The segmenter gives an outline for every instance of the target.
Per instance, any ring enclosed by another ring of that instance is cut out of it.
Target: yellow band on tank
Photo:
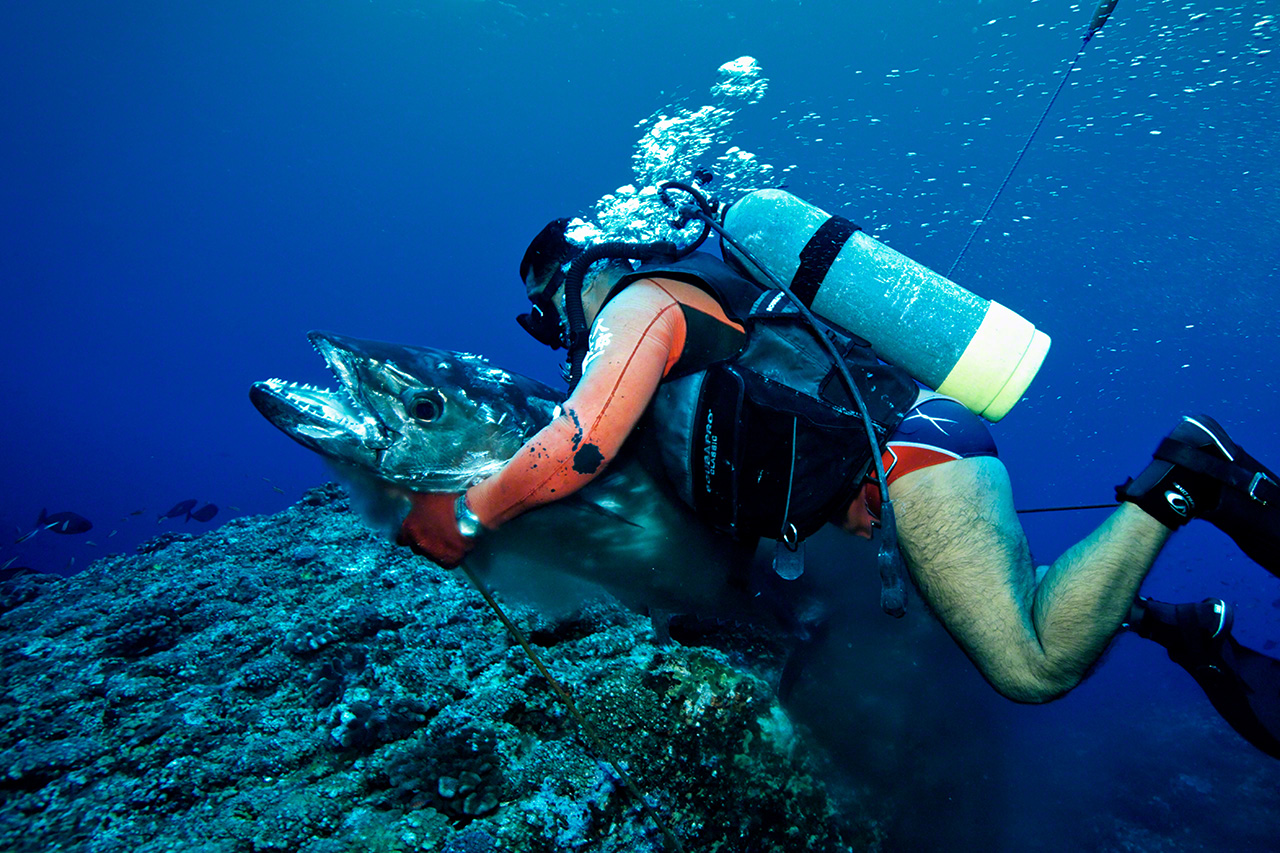
[[[977,331],[937,391],[957,399],[971,410],[992,422],[998,421],[1005,416],[1023,395],[1037,373],[1049,349],[1050,339],[1017,313],[992,301]]]
[[[1026,351],[1018,363],[1005,385],[992,401],[982,415],[994,423],[1003,418],[1024,395],[1037,374],[1050,348],[1051,340],[1047,334],[1037,330],[1034,333]]]

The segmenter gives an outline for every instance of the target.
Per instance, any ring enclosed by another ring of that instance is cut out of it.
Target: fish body
[[[215,504],[209,503],[189,513],[188,518],[201,522],[208,522],[217,514],[218,508]]]
[[[16,539],[15,544],[27,541],[43,530],[47,530],[64,535],[75,535],[87,532],[93,527],[92,522],[86,518],[76,513],[68,511],[50,514],[43,508],[33,528]]]
[[[197,499],[187,499],[176,504],[168,511],[157,518],[157,522],[169,519],[183,517],[190,521],[191,511],[197,503]]]
[[[429,348],[368,341],[314,331],[308,337],[339,380],[340,389],[329,390],[272,379],[254,384],[249,396],[261,413],[291,438],[334,462],[349,483],[362,481],[381,496],[367,508],[389,528],[395,528],[408,510],[408,492],[459,492],[493,474],[554,416],[565,395],[539,382],[495,367],[482,357]],[[604,472],[572,496],[529,511],[481,537],[466,563],[503,587],[545,592],[563,582],[565,595],[575,595],[583,582],[604,588],[632,607],[708,616],[773,620],[772,605],[751,594],[742,580],[750,570],[755,544],[738,542],[707,527],[677,498],[633,439]]]
[[[21,577],[25,575],[38,574],[34,569],[24,566],[12,566],[13,560],[11,560],[2,567],[0,567],[0,583],[17,577]]]
[[[61,512],[46,516],[42,510],[41,518],[38,523],[55,533],[66,535],[74,535],[84,533],[93,528],[92,522],[86,518],[74,512]]]

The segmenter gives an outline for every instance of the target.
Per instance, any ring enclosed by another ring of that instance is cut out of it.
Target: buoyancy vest
[[[698,310],[681,304],[687,327],[685,350],[661,383],[642,423],[645,440],[656,443],[665,472],[676,492],[705,522],[742,540],[761,536],[795,542],[807,537],[848,506],[872,464],[872,452],[859,414],[828,354],[785,294],[742,277],[714,255],[697,252],[673,263],[645,265],[619,279],[609,297],[633,282],[649,278],[667,278],[694,284],[714,297],[730,319],[743,325],[745,334]],[[867,342],[842,329],[823,327],[843,357],[866,404],[877,436],[882,439],[895,430],[917,396],[918,386],[904,370],[880,361]]]

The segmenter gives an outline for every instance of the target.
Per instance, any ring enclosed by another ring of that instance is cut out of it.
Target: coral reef
[[[169,534],[142,547],[138,556],[109,556],[67,581],[31,573],[9,577],[0,588],[0,849],[18,851],[257,853],[261,851],[446,851],[450,853],[661,850],[661,838],[611,771],[596,760],[542,678],[465,579],[393,547],[361,526],[338,487],[325,485],[277,516],[237,519],[199,538]],[[513,604],[511,612],[689,851],[831,851],[876,848],[879,825],[850,801],[839,804],[813,774],[813,760],[762,676],[739,650],[656,643],[648,621],[603,598],[558,618]]]

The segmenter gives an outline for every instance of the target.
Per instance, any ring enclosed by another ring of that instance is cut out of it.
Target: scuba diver
[[[706,523],[739,538],[765,536],[779,540],[778,574],[795,578],[800,541],[827,522],[869,539],[877,526],[893,527],[907,571],[932,611],[994,689],[1014,702],[1043,703],[1060,697],[1080,683],[1123,627],[1158,642],[1201,683],[1222,715],[1257,747],[1280,758],[1280,663],[1240,646],[1230,636],[1230,610],[1222,600],[1174,606],[1138,597],[1139,587],[1171,533],[1195,518],[1225,530],[1257,563],[1280,575],[1280,478],[1248,454],[1211,417],[1186,415],[1160,443],[1148,468],[1115,489],[1119,507],[1092,533],[1038,573],[1014,505],[1009,477],[984,420],[955,398],[921,387],[906,370],[881,360],[865,340],[833,323],[807,328],[797,318],[793,295],[770,290],[732,253],[674,252],[671,244],[600,251],[571,239],[571,220],[560,218],[541,229],[518,267],[533,309],[518,322],[544,345],[569,348],[575,384],[553,421],[531,438],[499,472],[459,494],[415,494],[397,541],[447,568],[461,563],[480,535],[539,505],[567,497],[601,473],[633,434],[652,445],[675,490]],[[820,266],[819,282],[856,227],[832,226],[835,216],[806,231],[801,265]],[[833,381],[828,342],[838,349],[847,382]],[[882,564],[888,601],[895,581]]]

